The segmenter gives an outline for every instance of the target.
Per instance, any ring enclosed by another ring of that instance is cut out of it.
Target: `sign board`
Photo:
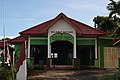
[[[65,33],[67,34],[60,33],[58,34],[53,34],[50,38],[50,43],[54,42],[55,41],[70,41],[72,44],[74,41],[74,39],[72,35]]]

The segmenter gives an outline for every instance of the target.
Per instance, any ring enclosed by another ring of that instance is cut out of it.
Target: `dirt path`
[[[119,74],[117,73],[119,72],[115,69],[84,69],[80,70],[38,70],[30,71],[28,74],[28,80],[99,80],[97,79],[103,77],[103,75],[110,75],[111,76]],[[102,80],[101,78],[100,80]]]

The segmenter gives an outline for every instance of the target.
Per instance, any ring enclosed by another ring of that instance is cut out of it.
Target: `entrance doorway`
[[[47,55],[47,45],[31,45],[30,48],[30,57],[34,58],[34,64],[39,64],[39,61],[43,61],[44,63],[44,65],[46,65]]]
[[[80,65],[92,65],[90,66],[94,65],[95,53],[95,49],[94,45],[86,46],[88,45],[85,45],[81,46],[77,46],[77,56],[79,60],[80,58]]]
[[[51,55],[52,61],[52,65],[72,65],[73,51],[73,44],[71,42],[67,41],[53,41],[55,42],[51,43],[51,51],[52,49],[51,53],[52,51]]]

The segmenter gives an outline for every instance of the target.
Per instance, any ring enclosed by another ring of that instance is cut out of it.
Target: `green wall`
[[[112,47],[113,46],[113,42],[112,39],[98,39],[98,47],[100,47],[100,67],[103,68],[104,68],[104,47]],[[33,45],[47,45],[48,41],[47,43],[47,39],[31,39],[30,44]],[[76,40],[76,44],[79,45],[95,45],[95,40],[80,40]],[[20,52],[22,44],[18,43],[20,44],[15,44],[15,56],[16,54],[15,59],[16,60],[17,60],[20,54]],[[85,38],[86,39],[87,37],[78,37],[84,39]],[[88,37],[90,38],[96,38],[94,37]]]
[[[47,39],[31,39],[30,44],[33,45],[47,45]],[[78,45],[95,45],[95,40],[77,40],[76,43]],[[82,39],[86,38],[84,39],[89,38],[96,38],[91,36],[90,37],[88,36],[80,36],[76,38],[84,38]],[[73,39],[71,39],[71,42],[73,42]],[[67,35],[69,34],[64,34]],[[37,37],[36,36],[36,38],[37,38]]]
[[[113,42],[112,39],[99,39],[98,42],[98,47],[100,47],[100,67],[103,68],[104,68],[104,47],[112,47],[113,46]]]
[[[78,45],[95,45],[95,40],[77,40],[76,43]]]
[[[33,45],[47,45],[47,39],[42,39],[44,40],[38,39],[31,39],[30,44]]]
[[[17,61],[20,55],[20,52],[22,47],[22,43],[17,43],[19,44],[15,44],[15,63]]]

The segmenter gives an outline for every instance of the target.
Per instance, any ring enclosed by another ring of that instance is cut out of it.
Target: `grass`
[[[103,75],[97,79],[100,80],[120,80],[120,73],[112,75]]]

